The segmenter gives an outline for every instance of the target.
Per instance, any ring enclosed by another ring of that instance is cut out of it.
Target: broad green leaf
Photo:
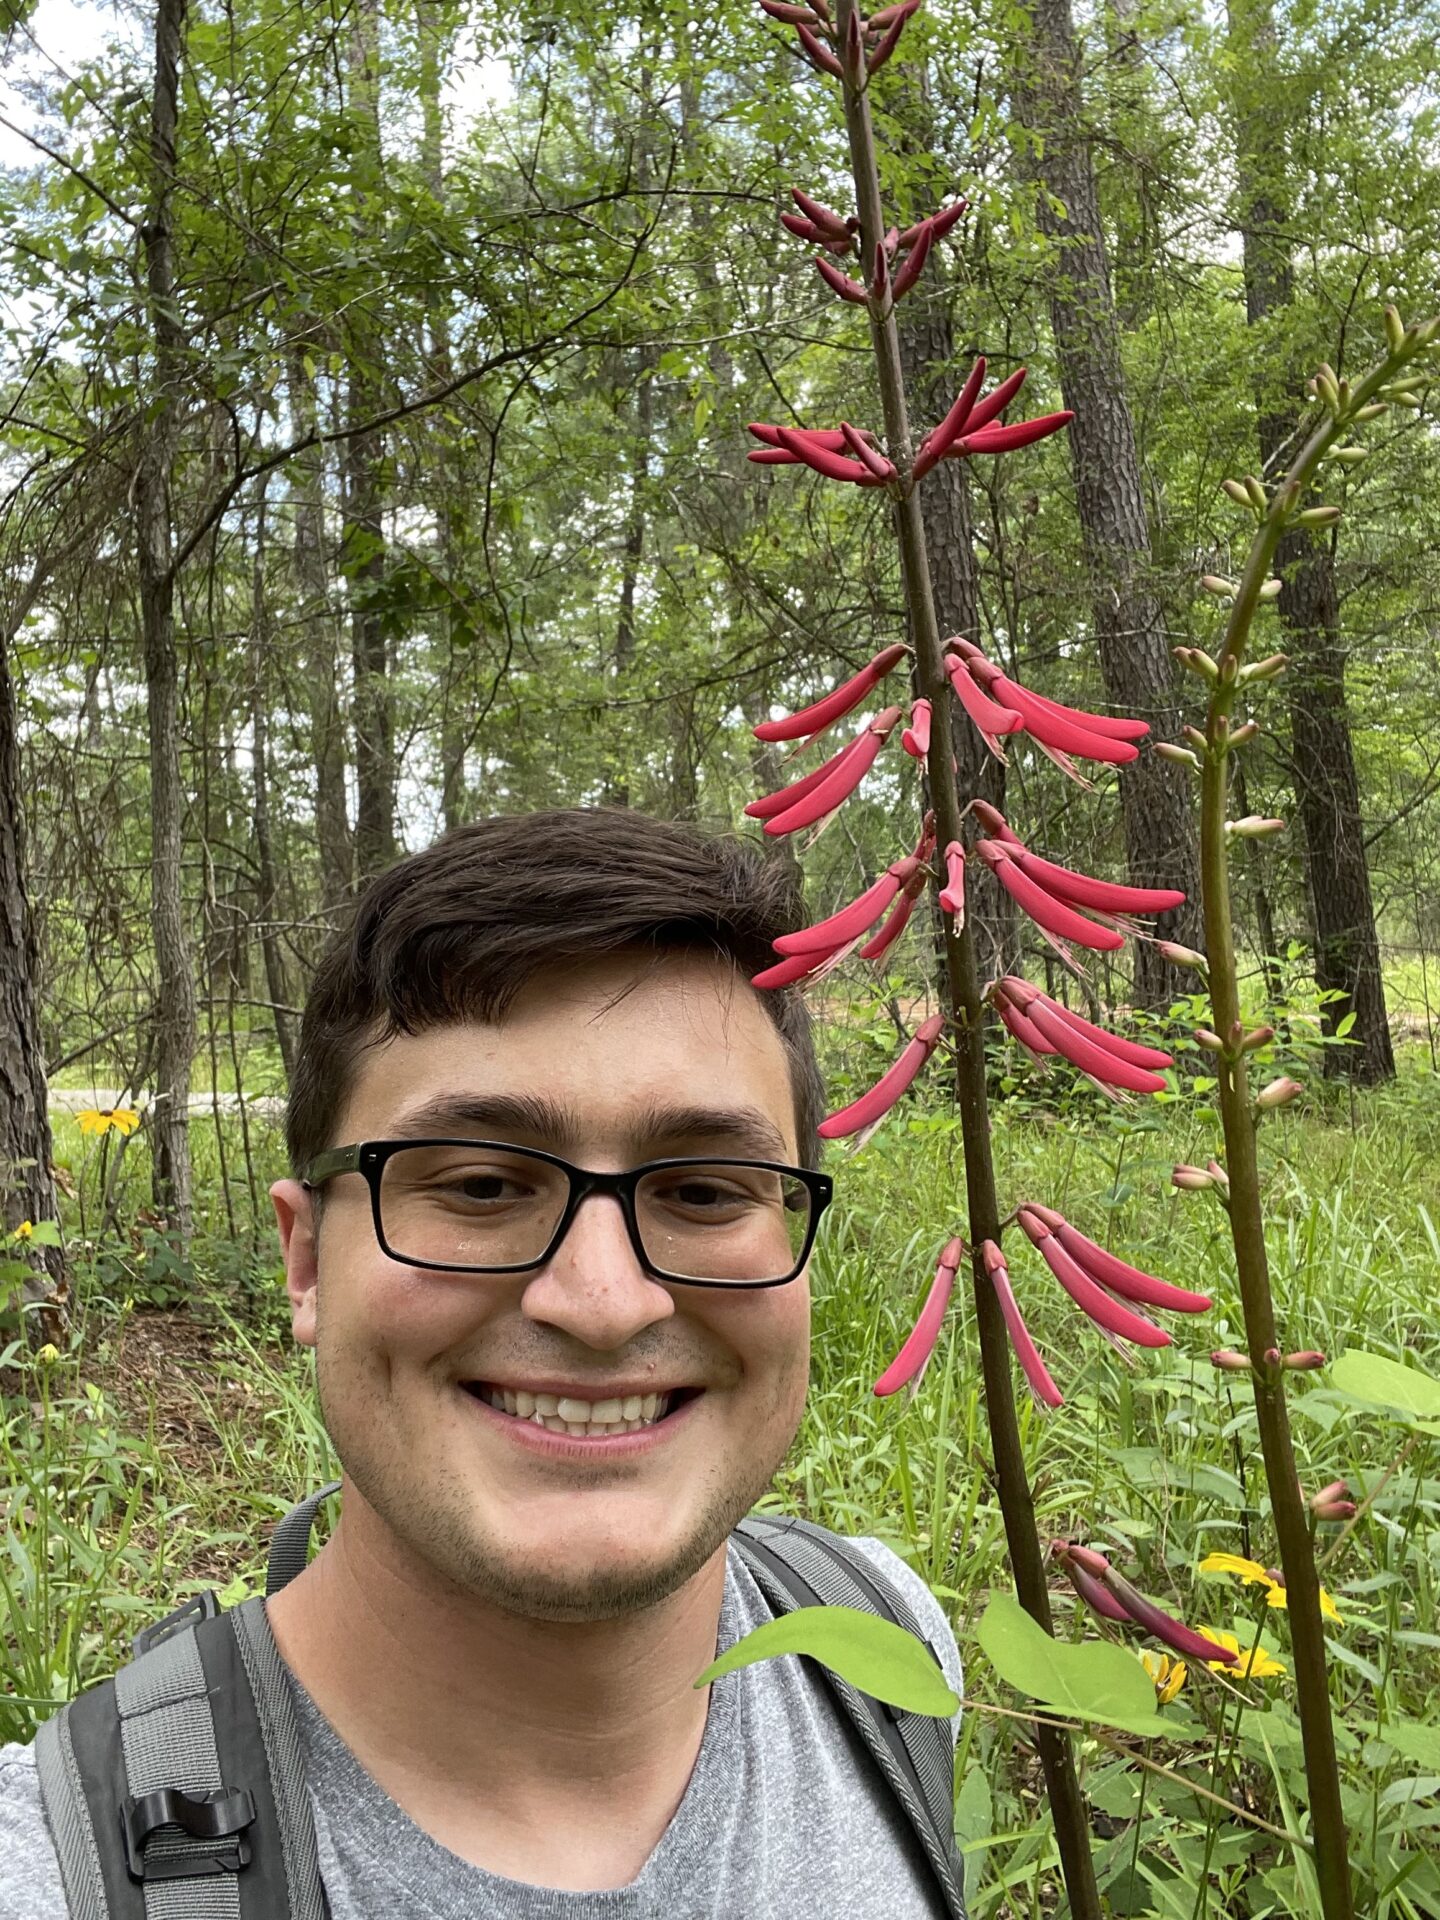
[[[1413,1420],[1440,1420],[1440,1383],[1427,1373],[1374,1353],[1351,1349],[1339,1357],[1329,1369],[1329,1380],[1332,1387],[1357,1399],[1392,1410]]]
[[[959,1701],[946,1682],[938,1662],[914,1635],[893,1623],[858,1609],[840,1606],[803,1607],[762,1625],[741,1638],[695,1680],[696,1688],[739,1669],[782,1654],[801,1654],[811,1657],[860,1690],[891,1706],[934,1717],[951,1717],[959,1708]]]
[[[1002,1679],[1064,1716],[1095,1721],[1139,1734],[1175,1737],[1180,1724],[1156,1713],[1154,1685],[1133,1652],[1109,1642],[1065,1643],[1054,1640],[1029,1616],[1011,1594],[996,1593],[988,1605],[976,1631],[979,1643]]]
[[[1440,1728],[1411,1720],[1396,1719],[1387,1721],[1377,1737],[1407,1758],[1428,1769],[1440,1771]]]

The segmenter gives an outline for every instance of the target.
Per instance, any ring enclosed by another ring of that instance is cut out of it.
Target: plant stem
[[[985,1076],[983,1012],[973,935],[969,926],[946,940],[946,961],[965,1167],[970,1250],[983,1378],[998,1494],[1018,1599],[1045,1631],[1052,1631],[1048,1588],[1015,1407],[1008,1342],[999,1305],[982,1260],[983,1242],[1000,1238]],[[918,494],[911,481],[913,452],[893,304],[879,312],[871,301],[870,320],[889,456],[902,476],[894,510],[915,659],[915,691],[931,701],[934,714],[928,768],[942,866],[945,845],[962,839],[962,808],[951,763],[949,697]],[[1088,1824],[1068,1734],[1037,1722],[1036,1732],[1073,1920],[1100,1920],[1101,1911],[1091,1855]],[[865,88],[847,76],[843,86],[844,108],[860,224],[861,261],[868,278],[884,228],[873,131]],[[845,47],[854,0],[838,0],[837,45]]]
[[[1248,1090],[1231,911],[1226,824],[1231,718],[1252,621],[1279,542],[1321,461],[1355,413],[1427,343],[1415,330],[1355,387],[1341,414],[1325,411],[1277,488],[1254,539],[1231,611],[1207,717],[1201,800],[1201,874],[1213,1028],[1226,1044],[1218,1059],[1218,1091],[1229,1181],[1228,1213],[1247,1337],[1262,1454],[1286,1588],[1318,1881],[1325,1920],[1353,1920],[1354,1908],[1332,1719],[1318,1572],[1295,1461],[1284,1392],[1284,1370],[1264,1358],[1279,1346],[1268,1268],[1256,1146],[1256,1120]]]

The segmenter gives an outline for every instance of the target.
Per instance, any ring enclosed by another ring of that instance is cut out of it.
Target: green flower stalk
[[[1218,1098],[1226,1149],[1227,1204],[1263,1458],[1289,1611],[1317,1878],[1325,1920],[1353,1920],[1354,1906],[1330,1701],[1320,1588],[1307,1505],[1297,1476],[1285,1397],[1286,1374],[1324,1361],[1318,1353],[1282,1356],[1268,1271],[1256,1149],[1256,1130],[1262,1114],[1293,1099],[1300,1090],[1295,1081],[1275,1080],[1257,1096],[1250,1093],[1246,1059],[1255,1042],[1241,1018],[1230,896],[1229,855],[1232,841],[1281,831],[1283,823],[1260,818],[1227,819],[1230,755],[1253,727],[1234,723],[1235,706],[1248,687],[1276,677],[1286,666],[1283,654],[1246,664],[1255,612],[1280,591],[1269,570],[1284,531],[1291,525],[1327,526],[1340,519],[1338,507],[1302,504],[1320,465],[1338,446],[1351,457],[1360,450],[1344,444],[1356,424],[1385,411],[1389,386],[1410,361],[1427,354],[1440,331],[1440,318],[1406,329],[1393,308],[1386,309],[1387,357],[1353,385],[1323,366],[1309,385],[1319,404],[1319,418],[1273,492],[1256,479],[1225,482],[1226,494],[1259,522],[1241,578],[1224,586],[1231,606],[1223,646],[1203,670],[1210,701],[1203,735],[1186,730],[1201,769],[1201,878],[1212,1017],[1203,1042],[1217,1054]],[[1216,1364],[1232,1364],[1240,1356],[1216,1355]]]

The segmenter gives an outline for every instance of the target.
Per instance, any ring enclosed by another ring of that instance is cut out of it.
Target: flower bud
[[[1243,667],[1239,675],[1239,680],[1242,684],[1254,680],[1268,680],[1277,677],[1289,663],[1289,655],[1278,653]],[[1281,583],[1275,582],[1277,594]]]
[[[1387,342],[1391,352],[1397,352],[1404,346],[1405,334],[1404,324],[1395,304],[1387,304],[1384,310],[1383,318]]]
[[[1325,505],[1301,510],[1295,517],[1297,525],[1308,527],[1322,527],[1332,525],[1342,517],[1342,511],[1338,506]]]
[[[1216,684],[1219,679],[1219,668],[1213,658],[1201,649],[1185,646],[1173,648],[1173,655],[1185,669],[1210,684]]]
[[[1266,1367],[1273,1370],[1277,1370],[1281,1367],[1282,1357],[1279,1348],[1273,1346],[1264,1350],[1262,1358]]]
[[[1357,466],[1368,457],[1368,450],[1361,446],[1345,446],[1331,449],[1326,457],[1345,467]]]
[[[1204,591],[1221,598],[1234,598],[1238,592],[1238,584],[1220,576],[1206,574],[1201,577],[1200,583]]]
[[[1234,652],[1226,651],[1219,662],[1218,673],[1219,682],[1222,687],[1229,687],[1236,683],[1239,665],[1238,658]]]
[[[1243,1053],[1255,1051],[1271,1042],[1275,1037],[1275,1028],[1270,1025],[1262,1025],[1244,1035],[1238,1042],[1239,1050]]]
[[[1257,600],[1262,603],[1269,603],[1278,598],[1283,589],[1283,584],[1281,580],[1272,577],[1267,579],[1258,590]]]
[[[57,1347],[52,1343],[46,1343],[39,1348],[35,1355],[35,1361],[37,1366],[48,1368],[60,1361],[61,1355]]]
[[[1354,1517],[1358,1510],[1357,1503],[1348,1498],[1340,1498],[1325,1500],[1316,1497],[1311,1503],[1311,1510],[1317,1522],[1325,1523],[1346,1521]]]
[[[1388,410],[1386,403],[1377,401],[1365,405],[1355,410],[1351,417],[1356,422],[1363,422],[1381,416]]]
[[[1268,509],[1269,502],[1263,482],[1255,476],[1246,476],[1245,485],[1251,503],[1262,516]]]
[[[1209,1051],[1220,1052],[1224,1051],[1224,1044],[1219,1035],[1207,1028],[1201,1027],[1194,1030],[1194,1037],[1201,1047]]]
[[[1286,824],[1282,819],[1248,815],[1238,820],[1225,822],[1225,832],[1238,838],[1255,839],[1270,837],[1285,830]]]
[[[1420,393],[1409,390],[1392,391],[1390,396],[1392,402],[1417,411],[1423,409],[1423,400]]]
[[[1172,1184],[1182,1191],[1202,1192],[1211,1190],[1215,1184],[1212,1176],[1203,1169],[1187,1164],[1177,1164],[1172,1171]]]
[[[1229,733],[1229,743],[1231,747],[1244,745],[1257,736],[1260,731],[1258,723],[1252,720],[1244,723]]]
[[[1243,482],[1228,478],[1222,481],[1222,487],[1225,493],[1238,504],[1250,509],[1253,504],[1248,491]]]
[[[1163,940],[1156,942],[1157,950],[1173,964],[1202,972],[1208,971],[1208,962],[1204,954],[1175,942]]]
[[[1183,736],[1195,750],[1203,754],[1208,753],[1209,749],[1209,743],[1205,734],[1200,730],[1187,724],[1183,729]]]
[[[1218,1161],[1211,1159],[1207,1164],[1206,1170],[1209,1174],[1217,1187],[1228,1194],[1229,1188],[1229,1181],[1228,1174],[1224,1168]]]
[[[1307,1371],[1318,1370],[1327,1364],[1326,1357],[1323,1353],[1315,1350],[1303,1350],[1285,1355],[1280,1363],[1286,1370]]]
[[[1256,1106],[1262,1112],[1276,1109],[1292,1103],[1303,1091],[1303,1085],[1289,1076],[1280,1076],[1269,1083],[1256,1097]]]
[[[1247,1355],[1233,1350],[1220,1349],[1211,1353],[1210,1358],[1214,1366],[1221,1370],[1240,1372],[1250,1372],[1251,1364]]]
[[[1193,770],[1200,770],[1202,764],[1197,754],[1188,748],[1169,742],[1155,742],[1154,751],[1157,756],[1173,763],[1183,765]]]

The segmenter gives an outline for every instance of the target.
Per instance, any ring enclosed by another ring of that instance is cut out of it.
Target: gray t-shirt
[[[422,1831],[364,1770],[296,1680],[291,1676],[314,1812],[321,1874],[334,1920],[699,1920],[874,1920],[926,1920],[944,1912],[917,1840],[856,1733],[832,1702],[825,1681],[811,1663],[784,1656],[742,1670],[715,1683],[697,1763],[679,1807],[636,1879],[620,1890],[561,1892],[515,1882],[464,1862]],[[39,1794],[32,1747],[0,1746],[0,1920],[67,1920],[66,1904]],[[952,1688],[961,1691],[960,1665],[952,1632],[925,1584],[877,1540],[855,1542],[899,1588],[941,1660]],[[719,1652],[771,1616],[765,1598],[731,1549],[716,1646]]]

